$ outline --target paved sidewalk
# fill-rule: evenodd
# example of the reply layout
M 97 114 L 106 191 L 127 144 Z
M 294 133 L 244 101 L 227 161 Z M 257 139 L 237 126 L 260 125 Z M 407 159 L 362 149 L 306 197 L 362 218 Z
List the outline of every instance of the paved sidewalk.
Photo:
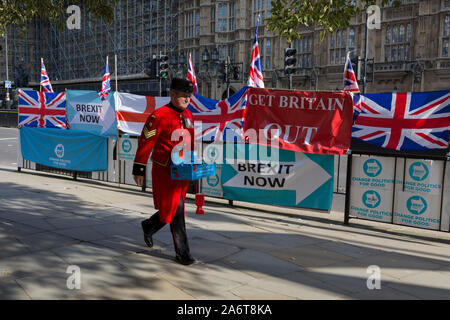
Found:
M 138 187 L 104 183 L 83 179 L 74 182 L 72 178 L 24 170 L 19 173 L 14 168 L 0 167 L 0 283 L 0 299 L 348 299 L 450 299 L 450 234 L 353 219 L 348 227 L 343 225 L 344 195 L 334 195 L 332 212 L 328 213 L 234 202 L 240 206 L 230 207 L 227 201 L 215 200 L 204 206 L 206 215 L 195 215 L 195 206 L 192 195 L 186 206 L 186 223 L 192 253 L 200 262 L 190 266 L 182 266 L 174 261 L 174 251 L 169 227 L 165 227 L 154 236 L 155 246 L 152 250 L 145 247 L 139 222 L 154 212 L 151 194 L 140 192 Z M 373 278 L 368 279 L 376 270 L 381 274 L 380 289 L 369 290 L 368 284 L 377 284 Z M 81 275 L 81 289 L 68 289 L 77 283 L 73 281 L 78 269 Z

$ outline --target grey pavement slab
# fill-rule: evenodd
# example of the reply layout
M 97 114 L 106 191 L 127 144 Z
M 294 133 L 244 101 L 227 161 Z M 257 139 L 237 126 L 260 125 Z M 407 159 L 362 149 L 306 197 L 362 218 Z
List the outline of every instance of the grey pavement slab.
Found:
M 83 227 L 79 227 L 55 230 L 54 233 L 80 241 L 93 241 L 103 239 L 107 237 L 103 234 L 97 231 L 93 228 L 89 226 L 85 226 Z
M 34 276 L 22 278 L 17 280 L 17 282 L 23 289 L 29 297 L 33 300 L 55 300 L 66 299 L 71 296 L 73 296 L 78 293 L 76 290 L 72 290 L 67 287 L 67 280 L 70 274 L 59 273 L 55 274 L 38 276 Z
M 78 243 L 80 241 L 75 239 L 68 237 L 52 232 L 42 232 L 29 235 L 20 235 L 16 237 L 23 243 L 31 252 L 33 252 L 66 246 L 72 244 Z
M 111 286 L 106 289 L 91 290 L 84 294 L 78 294 L 70 299 L 85 300 L 110 300 L 114 299 L 127 300 L 194 300 L 195 298 L 165 279 L 158 277 L 151 277 L 153 278 L 138 279 L 119 286 Z
M 166 272 L 169 270 L 178 270 L 176 265 L 175 265 L 173 257 L 163 254 L 157 250 L 152 250 L 134 254 L 130 254 L 118 256 L 112 259 L 117 262 L 121 265 L 126 268 L 126 272 L 139 278 L 148 278 L 153 277 L 161 273 Z
M 328 283 L 311 277 L 308 271 L 298 271 L 275 277 L 273 276 L 264 276 L 257 281 L 249 282 L 248 285 L 261 289 L 299 299 L 313 299 L 328 300 L 345 299 L 345 291 L 342 290 Z
M 193 265 L 194 268 L 184 268 L 175 273 L 171 272 L 167 272 L 160 274 L 160 277 L 168 281 L 177 287 L 181 288 L 190 295 L 198 299 L 205 298 L 210 298 L 239 286 L 241 286 L 241 283 L 225 278 L 212 277 L 207 274 L 200 272 L 192 272 L 196 265 Z
M 52 274 L 56 272 L 61 272 L 61 270 L 65 270 L 68 264 L 62 259 L 50 251 L 39 251 L 39 252 L 0 259 L 0 270 L 7 275 L 3 278 L 11 278 L 15 279 L 46 274 Z
M 189 241 L 190 250 L 193 256 L 200 261 L 209 262 L 225 258 L 236 253 L 240 251 L 238 247 L 226 244 L 220 242 L 207 240 L 203 239 L 195 238 Z
M 298 247 L 289 248 L 271 251 L 270 254 L 274 256 L 305 268 L 330 265 L 336 263 L 336 261 L 344 262 L 353 259 L 351 256 L 345 255 L 334 251 L 328 250 L 323 248 L 318 245 L 306 245 Z
M 241 271 L 249 274 L 254 277 L 259 278 L 265 275 L 274 275 L 274 276 L 302 270 L 301 267 L 294 264 L 275 257 L 271 255 L 249 249 L 244 249 L 237 253 L 229 256 L 221 260 L 221 261 L 230 266 Z
M 412 255 L 407 253 L 383 252 L 382 254 L 364 257 L 358 260 L 359 264 L 366 266 L 377 265 L 382 271 L 382 273 L 393 278 L 400 279 L 427 271 L 437 270 L 443 267 L 443 265 L 439 264 L 439 260 L 435 259 L 429 259 Z
M 436 300 L 450 300 L 450 275 L 438 272 L 429 271 L 425 271 L 409 276 L 407 276 L 401 279 L 403 281 L 393 281 L 386 284 L 388 287 L 413 296 L 419 299 Z
M 0 259 L 26 254 L 31 252 L 27 246 L 20 242 L 17 238 L 11 237 L 3 237 L 1 238 L 0 239 Z
M 347 243 L 339 241 L 326 241 L 318 244 L 318 246 L 327 250 L 333 251 L 341 254 L 355 258 L 359 258 L 361 257 L 380 254 L 381 252 L 380 250 L 366 247 L 360 245 L 352 244 Z
M 102 263 L 109 262 L 111 258 L 121 255 L 122 253 L 116 250 L 108 248 L 85 242 L 52 249 L 51 250 L 52 252 L 66 262 L 66 263 L 76 265 L 93 262 L 104 262 Z
M 17 283 L 16 279 L 10 278 L 6 278 L 6 276 L 2 274 L 1 270 L 0 273 L 0 299 L 3 300 L 30 300 L 31 298 L 22 287 Z
M 353 260 L 345 262 L 341 262 L 330 265 L 317 267 L 308 268 L 307 273 L 310 278 L 322 281 L 322 282 L 330 284 L 334 287 L 349 295 L 356 293 L 363 293 L 369 290 L 367 283 L 369 276 L 373 274 L 373 267 L 368 265 L 361 264 L 356 260 Z M 381 268 L 381 282 L 390 281 L 395 281 L 396 279 L 384 273 Z

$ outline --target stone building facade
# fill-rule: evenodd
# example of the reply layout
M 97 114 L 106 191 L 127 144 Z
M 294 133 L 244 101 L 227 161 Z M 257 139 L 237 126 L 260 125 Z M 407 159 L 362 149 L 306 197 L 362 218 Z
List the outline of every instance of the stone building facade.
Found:
M 425 1 L 406 1 L 398 8 L 390 6 L 380 7 L 380 26 L 368 28 L 366 88 L 360 80 L 360 90 L 367 92 L 422 91 L 450 89 L 450 62 L 449 49 L 450 27 L 450 0 L 427 0 Z M 243 75 L 240 81 L 232 80 L 230 84 L 231 93 L 244 86 L 247 79 L 257 14 L 264 18 L 270 16 L 271 0 L 258 0 L 248 1 L 238 0 L 224 1 L 190 0 L 180 4 L 179 55 L 186 56 L 191 52 L 198 79 L 200 94 L 210 97 L 218 98 L 226 94 L 226 84 L 217 79 L 217 71 L 211 63 L 211 54 L 216 48 L 220 61 L 225 61 L 228 55 L 233 63 L 243 63 Z M 366 41 L 366 12 L 361 15 L 353 17 L 349 27 L 327 35 L 321 41 L 319 28 L 300 28 L 301 38 L 293 42 L 292 46 L 297 49 L 297 70 L 293 76 L 293 89 L 302 90 L 339 90 L 343 89 L 342 80 L 346 52 L 350 50 L 352 58 L 358 56 L 364 61 Z M 290 45 L 275 33 L 269 31 L 262 18 L 258 31 L 258 39 L 266 88 L 289 88 L 289 79 L 284 73 L 284 49 Z M 202 59 L 209 56 L 209 62 Z

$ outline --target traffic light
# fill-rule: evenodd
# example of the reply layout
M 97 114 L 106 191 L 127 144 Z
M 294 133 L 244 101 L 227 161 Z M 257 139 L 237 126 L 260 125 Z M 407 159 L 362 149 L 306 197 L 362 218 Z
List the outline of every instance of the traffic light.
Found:
M 297 61 L 296 57 L 295 59 L 295 55 L 297 52 L 297 50 L 293 48 L 285 48 L 285 68 L 284 66 L 285 74 L 288 75 L 293 74 L 296 70 L 295 65 Z
M 224 83 L 228 82 L 227 81 L 227 77 L 226 72 L 227 72 L 226 67 L 224 62 L 220 62 L 216 64 L 217 75 L 218 79 Z
M 233 80 L 240 80 L 240 78 L 241 74 L 240 76 L 241 71 L 239 66 L 237 65 L 236 65 L 232 67 L 232 76 Z
M 151 59 L 152 58 L 147 58 L 145 61 L 145 74 L 149 76 L 150 78 L 154 78 L 153 79 L 158 77 L 157 70 L 157 61 L 155 58 Z
M 159 77 L 160 79 L 164 79 L 168 77 L 168 73 L 169 65 L 167 62 L 169 58 L 168 57 L 167 55 L 160 55 L 159 60 L 159 72 L 158 70 Z

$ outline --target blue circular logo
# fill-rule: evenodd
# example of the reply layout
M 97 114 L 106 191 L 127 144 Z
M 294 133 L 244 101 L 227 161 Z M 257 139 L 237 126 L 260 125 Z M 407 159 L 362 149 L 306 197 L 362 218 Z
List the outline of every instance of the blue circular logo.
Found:
M 132 147 L 132 144 L 130 140 L 126 139 L 124 141 L 123 139 L 122 146 L 122 150 L 127 153 L 131 151 Z
M 362 197 L 362 201 L 366 207 L 370 208 L 374 208 L 378 207 L 381 202 L 381 197 L 377 192 L 372 190 L 369 190 L 365 192 Z
M 206 180 L 208 185 L 212 187 L 216 187 L 218 185 L 219 181 L 219 176 L 216 174 L 215 176 L 211 176 L 207 177 L 207 179 Z
M 58 144 L 55 148 L 54 153 L 55 151 L 55 153 L 58 158 L 62 158 L 64 155 L 64 145 L 60 144 Z
M 428 176 L 429 172 L 428 167 L 422 162 L 415 162 L 410 165 L 409 170 L 409 174 L 412 179 L 416 181 L 421 181 L 425 180 Z
M 423 214 L 427 209 L 427 203 L 423 197 L 417 195 L 409 198 L 406 203 L 408 211 L 412 213 L 412 214 L 419 215 Z
M 370 177 L 374 177 L 378 176 L 381 172 L 382 170 L 382 166 L 380 162 L 378 160 L 374 159 L 370 159 L 364 162 L 363 169 L 365 174 Z

